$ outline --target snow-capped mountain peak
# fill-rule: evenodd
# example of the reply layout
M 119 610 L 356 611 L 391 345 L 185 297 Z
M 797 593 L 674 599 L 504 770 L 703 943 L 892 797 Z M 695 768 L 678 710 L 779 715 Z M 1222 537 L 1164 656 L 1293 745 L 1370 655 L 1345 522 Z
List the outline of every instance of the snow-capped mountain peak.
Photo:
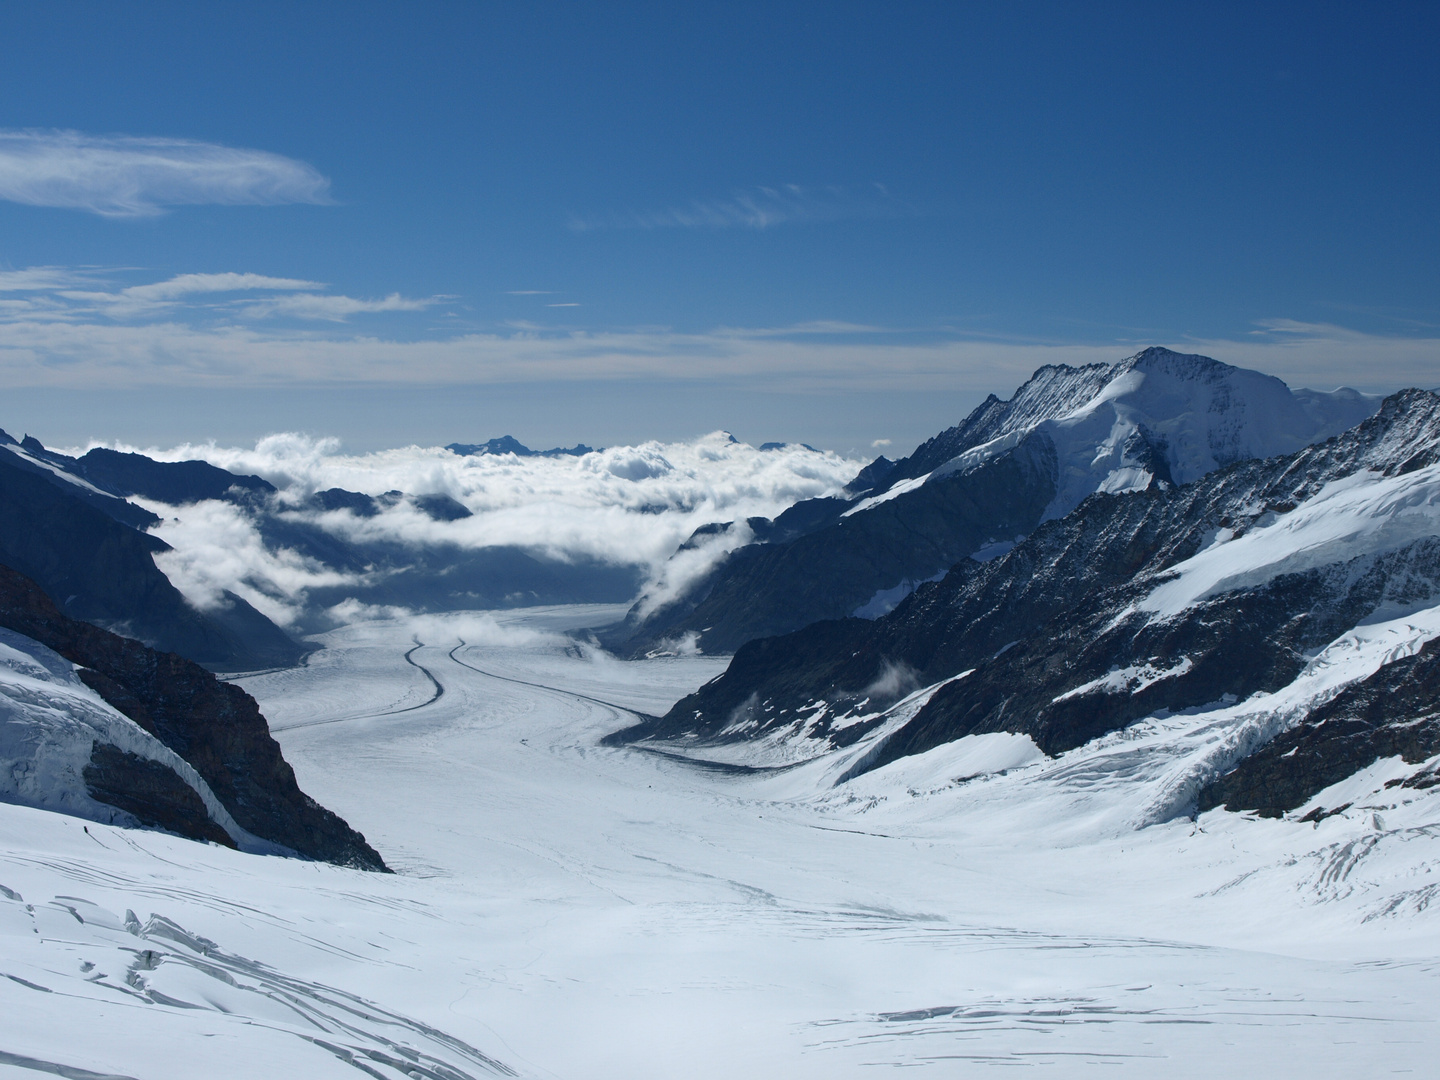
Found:
M 1042 367 L 1008 402 L 986 402 L 957 432 L 988 436 L 909 481 L 905 491 L 935 478 L 973 469 L 1020 446 L 1054 459 L 1055 494 L 1044 515 L 1045 520 L 1062 517 L 1092 493 L 1141 490 L 1153 484 L 1185 484 L 1234 461 L 1292 453 L 1309 444 L 1341 433 L 1375 412 L 1380 400 L 1344 387 L 1332 392 L 1292 390 L 1278 378 L 1200 356 L 1152 346 L 1112 366 Z M 901 494 L 899 485 L 857 507 L 857 511 Z

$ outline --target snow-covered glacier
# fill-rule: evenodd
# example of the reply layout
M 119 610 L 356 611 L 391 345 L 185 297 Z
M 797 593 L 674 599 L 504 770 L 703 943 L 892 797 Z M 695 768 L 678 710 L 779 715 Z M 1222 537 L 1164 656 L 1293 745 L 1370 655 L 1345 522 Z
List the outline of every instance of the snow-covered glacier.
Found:
M 363 830 L 398 873 L 381 875 L 237 851 L 0 804 L 0 1069 L 18 1075 L 438 1077 L 857 1077 L 900 1066 L 936 1073 L 1212 1077 L 1217 1072 L 1338 1077 L 1428 1069 L 1440 1023 L 1435 1013 L 1440 789 L 1385 786 L 1412 767 L 1384 760 L 1316 803 L 1349 808 L 1314 821 L 1264 820 L 1223 810 L 1136 827 L 1192 757 L 1214 744 L 1216 717 L 1172 716 L 1048 760 L 1024 735 L 979 735 L 836 782 L 865 746 L 785 769 L 719 769 L 599 741 L 717 675 L 724 663 L 702 656 L 619 663 L 565 632 L 618 617 L 619 609 L 563 608 L 359 623 L 331 632 L 306 666 L 247 678 L 305 788 Z

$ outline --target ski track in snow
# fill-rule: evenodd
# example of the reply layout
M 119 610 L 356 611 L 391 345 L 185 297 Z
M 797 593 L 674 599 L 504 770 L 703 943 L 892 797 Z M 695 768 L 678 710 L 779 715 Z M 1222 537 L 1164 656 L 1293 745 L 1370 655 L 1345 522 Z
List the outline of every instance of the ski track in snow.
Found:
M 1419 767 L 1383 761 L 1315 801 L 1354 807 L 1314 825 L 1214 813 L 1135 830 L 1132 819 L 1212 737 L 1184 717 L 1152 724 L 1059 760 L 1040 759 L 1015 736 L 963 741 L 833 786 L 837 773 L 866 748 L 769 774 L 718 773 L 667 757 L 596 745 L 602 735 L 664 708 L 724 666 L 706 657 L 619 663 L 548 645 L 467 644 L 431 619 L 421 641 L 404 621 L 337 629 L 307 666 L 247 677 L 308 794 L 347 817 L 399 872 L 384 876 L 232 851 L 7 805 L 0 813 L 0 1076 L 153 1077 L 287 1076 L 656 1078 L 865 1076 L 895 1066 L 966 1076 L 1024 1067 L 1045 1076 L 1377 1075 L 1430 1072 L 1439 1033 L 1439 803 L 1431 793 L 1383 787 Z M 503 627 L 585 626 L 594 609 L 495 613 Z

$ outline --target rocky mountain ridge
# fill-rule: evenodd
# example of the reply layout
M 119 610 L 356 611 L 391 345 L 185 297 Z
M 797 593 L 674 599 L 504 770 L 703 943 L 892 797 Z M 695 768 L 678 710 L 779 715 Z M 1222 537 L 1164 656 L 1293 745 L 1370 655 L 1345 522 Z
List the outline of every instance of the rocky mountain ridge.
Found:
M 1284 457 L 1234 462 L 1188 485 L 1093 495 L 1072 513 L 1043 524 L 1012 550 L 986 563 L 963 559 L 939 582 L 922 586 L 885 618 L 825 621 L 784 636 L 753 641 L 739 650 L 726 673 L 677 705 L 661 720 L 616 737 L 686 750 L 744 744 L 758 748 L 749 760 L 792 760 L 852 745 L 883 731 L 863 765 L 868 770 L 972 734 L 1010 732 L 1027 736 L 1050 756 L 1149 717 L 1199 710 L 1226 711 L 1244 731 L 1176 803 L 1190 809 L 1219 798 L 1235 809 L 1288 809 L 1304 802 L 1329 774 L 1314 765 L 1319 746 L 1339 729 L 1327 703 L 1359 723 L 1352 759 L 1383 746 L 1403 746 L 1408 760 L 1440 752 L 1423 698 L 1431 652 L 1416 660 L 1410 701 L 1394 714 L 1372 706 L 1400 653 L 1375 652 L 1385 631 L 1424 646 L 1440 594 L 1440 394 L 1409 390 L 1386 399 L 1377 414 L 1343 435 Z M 920 687 L 932 687 L 922 707 L 887 730 L 889 705 Z M 1277 757 L 1249 756 L 1285 731 L 1298 741 Z M 1295 687 L 1318 686 L 1308 698 Z
M 851 483 L 847 496 L 798 504 L 773 522 L 745 522 L 755 541 L 732 552 L 686 594 L 657 608 L 642 597 L 610 643 L 632 654 L 670 647 L 682 639 L 706 652 L 731 652 L 750 639 L 784 633 L 823 619 L 881 615 L 916 587 L 968 556 L 985 559 L 1002 553 L 1044 521 L 1063 516 L 1094 491 L 1122 492 L 1187 483 L 1231 462 L 1286 453 L 1339 433 L 1374 412 L 1379 403 L 1353 391 L 1292 391 L 1276 378 L 1156 346 L 1112 365 L 1042 367 L 1006 402 L 992 395 L 960 424 L 936 436 L 899 463 L 878 459 Z

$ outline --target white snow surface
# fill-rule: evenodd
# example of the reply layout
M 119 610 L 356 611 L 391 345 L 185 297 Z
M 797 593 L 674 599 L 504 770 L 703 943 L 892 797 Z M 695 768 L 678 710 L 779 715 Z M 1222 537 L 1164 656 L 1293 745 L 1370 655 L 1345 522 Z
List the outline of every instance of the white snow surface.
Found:
M 48 461 L 32 454 L 17 444 L 0 444 L 0 451 L 7 451 L 31 465 L 47 471 L 58 478 L 87 492 L 109 498 L 114 498 L 107 492 L 103 491 L 82 478 L 60 468 Z
M 1052 760 L 1019 735 L 968 738 L 836 784 L 893 727 L 883 724 L 846 750 L 776 771 L 724 772 L 633 749 L 599 747 L 600 736 L 666 706 L 720 671 L 712 657 L 617 662 L 575 646 L 557 631 L 600 622 L 610 611 L 553 609 L 357 624 L 331 633 L 307 666 L 248 678 L 305 790 L 359 827 L 399 873 L 379 875 L 224 849 L 78 819 L 0 804 L 0 1075 L 168 1077 L 359 1076 L 609 1078 L 858 1077 L 901 1066 L 932 1075 L 1203 1077 L 1222 1075 L 1345 1077 L 1431 1072 L 1440 1028 L 1440 791 L 1384 787 L 1421 767 L 1383 760 L 1315 801 L 1350 808 L 1316 824 L 1215 812 L 1136 828 L 1261 715 L 1294 708 L 1417 646 L 1440 628 L 1437 612 L 1363 629 L 1331 645 L 1288 692 L 1188 716 L 1160 717 Z
M 1432 466 L 1390 478 L 1366 469 L 1325 485 L 1319 492 L 1288 513 L 1269 516 L 1237 539 L 1224 531 L 1204 550 L 1170 569 L 1175 576 L 1159 585 L 1137 607 L 1158 619 L 1172 617 L 1204 599 L 1227 591 L 1257 586 L 1281 574 L 1294 573 L 1394 550 L 1423 538 L 1440 535 L 1440 466 Z
M 1044 380 L 1042 402 L 1022 401 L 995 438 L 962 454 L 929 473 L 856 505 L 849 513 L 861 512 L 932 479 L 974 468 L 1039 436 L 1054 445 L 1058 466 L 1057 493 L 1043 515 L 1045 520 L 1063 517 L 1093 493 L 1144 490 L 1155 476 L 1127 451 L 1127 441 L 1143 429 L 1156 441 L 1163 441 L 1170 479 L 1184 485 L 1234 461 L 1288 454 L 1350 428 L 1375 412 L 1380 399 L 1343 388 L 1329 393 L 1290 388 L 1279 379 L 1251 370 L 1232 367 L 1207 358 L 1161 350 L 1149 350 L 1114 366 L 1094 395 L 1075 408 L 1060 375 Z M 1077 388 L 1086 389 L 1097 381 L 1092 369 L 1077 369 L 1068 376 Z

